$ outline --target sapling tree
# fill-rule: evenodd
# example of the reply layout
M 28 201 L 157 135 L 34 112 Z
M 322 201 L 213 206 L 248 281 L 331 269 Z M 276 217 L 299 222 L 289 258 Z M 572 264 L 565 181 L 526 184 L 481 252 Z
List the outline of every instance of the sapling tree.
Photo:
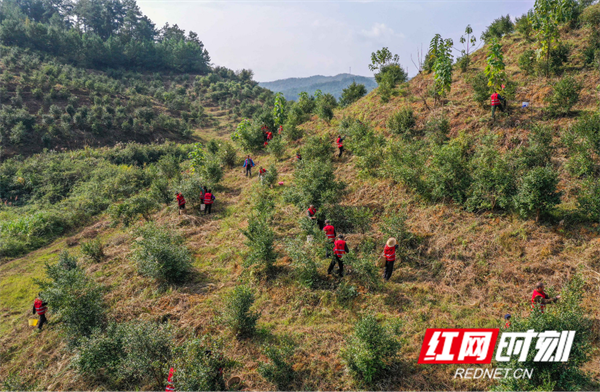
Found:
M 453 56 L 451 52 L 453 41 L 450 39 L 442 39 L 440 35 L 436 34 L 430 45 L 430 52 L 435 54 L 435 59 L 432 68 L 434 75 L 434 87 L 437 99 L 446 95 L 451 90 L 452 76 L 452 68 Z
M 472 35 L 473 31 L 470 25 L 467 25 L 465 31 L 465 35 L 461 36 L 459 42 L 463 45 L 463 49 L 461 51 L 462 56 L 460 60 L 461 68 L 464 73 L 467 69 L 470 64 L 470 54 L 477 42 L 475 35 Z
M 282 93 L 278 92 L 276 95 L 273 110 L 273 117 L 276 128 L 284 124 L 286 120 L 286 101 Z
M 572 18 L 573 9 L 577 3 L 573 0 L 536 0 L 534 6 L 534 12 L 530 19 L 531 26 L 540 45 L 537 55 L 538 59 L 546 58 L 546 76 L 549 77 L 550 65 L 550 54 L 553 44 L 558 41 L 560 35 L 559 30 L 560 24 L 567 22 Z
M 379 71 L 381 72 L 383 68 L 390 65 L 399 63 L 399 56 L 396 54 L 392 54 L 390 50 L 386 47 L 383 48 L 371 54 L 371 64 L 369 64 L 369 69 L 373 72 Z
M 502 50 L 502 45 L 494 38 L 490 46 L 487 58 L 487 64 L 485 70 L 485 74 L 488 79 L 488 85 L 490 89 L 496 92 L 500 92 L 502 90 L 502 86 L 506 83 L 505 65 Z

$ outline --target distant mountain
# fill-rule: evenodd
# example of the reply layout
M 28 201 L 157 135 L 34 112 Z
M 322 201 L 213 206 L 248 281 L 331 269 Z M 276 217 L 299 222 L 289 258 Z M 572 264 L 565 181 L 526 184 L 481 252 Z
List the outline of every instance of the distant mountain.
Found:
M 368 91 L 373 90 L 377 85 L 374 78 L 354 75 L 345 73 L 334 76 L 326 76 L 318 75 L 302 78 L 290 78 L 267 82 L 259 82 L 260 86 L 271 90 L 275 92 L 282 92 L 284 96 L 287 100 L 297 100 L 299 93 L 305 91 L 310 94 L 312 94 L 319 89 L 324 93 L 329 93 L 340 99 L 343 90 L 354 81 L 359 84 L 364 84 Z

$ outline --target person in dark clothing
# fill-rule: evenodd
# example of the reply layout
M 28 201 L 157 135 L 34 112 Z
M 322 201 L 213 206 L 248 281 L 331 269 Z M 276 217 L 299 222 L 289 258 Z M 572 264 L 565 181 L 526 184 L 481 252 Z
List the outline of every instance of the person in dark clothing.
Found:
M 179 215 L 181 215 L 186 213 L 186 201 L 184 197 L 181 193 L 177 192 L 179 193 L 175 193 L 179 208 Z
M 296 160 L 298 161 L 302 160 L 302 158 L 300 152 L 297 152 L 296 155 Z
M 336 140 L 337 146 L 339 150 L 339 154 L 338 157 L 339 159 L 342 155 L 344 149 L 343 144 L 343 140 L 345 139 L 340 136 L 342 135 L 338 135 L 338 137 Z
M 394 265 L 396 256 L 396 250 L 398 249 L 398 245 L 394 237 L 388 239 L 384 248 L 383 254 L 386 260 L 384 273 L 383 277 L 385 281 L 389 281 L 393 272 Z
M 334 247 L 333 251 L 334 255 L 328 269 L 327 273 L 330 274 L 332 273 L 336 263 L 338 264 L 339 269 L 338 273 L 340 277 L 343 277 L 343 261 L 342 259 L 344 254 L 349 253 L 348 246 L 344 240 L 344 236 L 340 234 L 337 241 L 334 242 Z
M 245 161 L 243 166 L 245 169 L 245 174 L 246 176 L 251 178 L 251 168 L 255 166 L 255 164 L 253 161 L 250 157 L 250 155 L 248 155 Z
M 38 297 L 34 300 L 34 303 L 32 312 L 35 316 L 36 312 L 39 316 L 38 330 L 42 331 L 42 328 L 43 324 L 47 322 L 47 320 L 45 314 L 47 311 L 47 302 L 45 302 L 40 298 L 38 293 Z
M 211 212 L 212 205 L 215 199 L 215 197 L 212 193 L 212 190 L 210 189 L 205 193 L 204 197 L 205 209 L 205 214 L 210 214 Z
M 494 92 L 491 96 L 492 119 L 496 118 L 495 117 L 495 112 L 497 108 L 501 111 L 504 112 L 506 105 L 506 100 L 501 95 L 496 92 Z
M 510 328 L 511 324 L 510 318 L 511 320 L 511 316 L 510 314 L 506 314 L 504 317 L 505 321 L 505 325 L 504 328 L 506 329 Z

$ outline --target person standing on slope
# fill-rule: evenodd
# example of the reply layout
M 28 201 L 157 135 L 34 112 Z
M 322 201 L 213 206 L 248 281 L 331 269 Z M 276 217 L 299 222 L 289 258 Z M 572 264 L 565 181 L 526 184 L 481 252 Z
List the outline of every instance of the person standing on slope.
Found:
M 47 320 L 45 314 L 47 311 L 47 302 L 45 302 L 41 299 L 39 293 L 38 295 L 34 301 L 33 308 L 33 315 L 38 314 L 39 318 L 38 326 L 38 330 L 41 331 L 42 329 L 43 324 L 47 322 Z
M 246 176 L 251 178 L 251 168 L 255 166 L 255 164 L 253 160 L 251 159 L 250 155 L 247 155 L 247 157 L 245 161 L 243 166 L 245 169 L 245 174 Z
M 339 150 L 338 158 L 340 158 L 342 155 L 344 149 L 343 144 L 344 138 L 341 137 L 341 135 L 338 135 L 338 137 L 336 140 L 337 146 Z
M 333 249 L 333 247 L 337 233 L 333 225 L 330 224 L 330 220 L 325 220 L 325 225 L 323 228 L 323 232 L 324 230 L 328 242 L 326 246 L 326 257 L 329 258 L 330 256 L 330 249 Z
M 348 246 L 344 240 L 344 236 L 340 234 L 337 241 L 334 242 L 334 247 L 333 251 L 334 255 L 328 269 L 327 273 L 330 275 L 334 268 L 337 262 L 339 269 L 338 273 L 340 277 L 343 277 L 343 255 L 349 253 Z
M 212 193 L 212 192 L 211 188 L 205 193 L 204 197 L 205 211 L 205 215 L 207 214 L 211 214 L 211 210 L 215 197 Z
M 501 95 L 496 92 L 494 92 L 491 96 L 492 119 L 496 118 L 495 117 L 495 112 L 497 108 L 501 111 L 504 112 L 504 106 L 506 102 L 506 101 Z
M 533 290 L 531 300 L 532 304 L 532 308 L 535 309 L 537 304 L 542 313 L 545 311 L 546 304 L 555 303 L 560 299 L 560 295 L 553 298 L 549 298 L 549 297 L 544 291 L 544 285 L 542 282 L 538 282 L 535 289 Z
M 396 257 L 396 251 L 398 248 L 397 240 L 392 237 L 388 239 L 384 248 L 383 254 L 386 260 L 385 264 L 385 268 L 383 277 L 385 281 L 389 281 L 393 272 L 394 265 Z
M 179 210 L 179 215 L 181 215 L 186 213 L 186 201 L 184 197 L 181 193 L 177 192 L 179 193 L 175 193 L 178 204 Z

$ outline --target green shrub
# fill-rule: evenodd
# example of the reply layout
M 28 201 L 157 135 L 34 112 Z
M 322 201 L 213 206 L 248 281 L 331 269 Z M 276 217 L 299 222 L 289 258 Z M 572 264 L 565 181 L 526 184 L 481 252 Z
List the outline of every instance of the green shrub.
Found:
M 172 154 L 167 154 L 160 157 L 156 165 L 163 177 L 167 179 L 173 179 L 171 178 L 180 179 L 181 175 L 180 157 L 176 156 Z
M 429 153 L 427 143 L 420 141 L 412 141 L 398 140 L 389 144 L 386 153 L 386 163 L 385 170 L 391 175 L 394 180 L 403 184 L 410 189 L 422 195 L 426 194 L 425 169 L 426 160 Z
M 219 158 L 222 165 L 231 168 L 237 166 L 238 160 L 237 156 L 237 152 L 234 146 L 229 142 L 225 142 L 221 144 L 219 152 Z
M 93 280 L 86 276 L 85 271 L 79 266 L 75 257 L 71 256 L 65 251 L 60 254 L 58 263 L 54 265 L 45 264 L 46 281 L 36 281 L 42 291 L 41 296 L 48 304 L 50 310 L 60 317 L 64 331 L 70 343 L 75 343 L 83 337 L 88 336 L 96 329 L 103 325 L 105 318 L 105 308 L 103 298 L 104 289 L 96 284 Z
M 244 262 L 245 267 L 256 267 L 263 271 L 269 271 L 272 267 L 276 259 L 276 255 L 274 249 L 274 238 L 275 234 L 272 228 L 271 220 L 268 213 L 253 214 L 249 219 L 247 229 L 241 230 L 247 239 L 246 244 L 250 250 Z
M 432 157 L 430 166 L 426 169 L 427 173 L 427 184 L 430 191 L 430 197 L 434 200 L 452 200 L 457 203 L 461 204 L 466 200 L 468 189 L 472 181 L 472 175 L 470 166 L 469 141 L 464 138 L 457 138 L 441 146 L 435 146 L 432 151 Z
M 380 174 L 379 170 L 384 161 L 383 151 L 386 141 L 383 135 L 375 133 L 373 129 L 367 125 L 359 121 L 355 121 L 348 129 L 348 139 L 345 144 L 350 151 L 357 157 L 356 166 L 359 170 L 359 174 L 363 175 L 376 177 Z
M 493 389 L 498 391 L 515 390 L 547 390 L 562 391 L 587 390 L 592 389 L 593 382 L 590 373 L 581 368 L 590 360 L 594 347 L 593 322 L 588 315 L 588 311 L 581 307 L 582 298 L 585 293 L 584 282 L 581 275 L 577 274 L 566 284 L 562 291 L 560 300 L 555 304 L 548 306 L 544 312 L 527 310 L 523 318 L 512 317 L 509 332 L 521 332 L 531 330 L 536 332 L 553 331 L 576 331 L 570 353 L 568 362 L 539 362 L 533 361 L 539 350 L 534 349 L 539 343 L 539 336 L 532 341 L 528 356 L 524 362 L 519 362 L 519 356 L 513 355 L 510 361 L 501 363 L 505 367 L 533 369 L 532 377 L 514 378 L 509 377 L 500 379 L 498 385 Z
M 405 107 L 398 111 L 388 118 L 387 127 L 392 133 L 404 136 L 415 136 L 415 129 L 416 121 L 412 109 L 409 107 Z
M 295 345 L 289 339 L 280 345 L 269 344 L 264 347 L 263 350 L 264 355 L 270 360 L 270 363 L 261 363 L 258 368 L 258 372 L 265 380 L 274 384 L 277 388 L 277 390 L 284 391 L 289 390 L 291 384 L 295 377 L 295 373 L 293 369 L 293 358 L 295 351 Z
M 375 76 L 376 81 L 379 85 L 384 84 L 388 84 L 390 88 L 394 88 L 398 84 L 406 82 L 408 79 L 408 73 L 398 64 L 393 63 L 391 64 L 385 65 L 380 68 L 378 73 Z
M 211 156 L 206 161 L 204 165 L 197 170 L 207 186 L 213 187 L 219 184 L 223 177 L 223 170 L 219 161 L 216 156 Z
M 135 231 L 135 235 L 138 237 L 134 246 L 133 259 L 137 264 L 138 270 L 140 274 L 152 278 L 160 283 L 180 283 L 186 280 L 191 270 L 192 257 L 190 252 L 184 244 L 184 238 L 168 229 L 163 227 L 158 226 L 152 223 L 148 223 Z
M 450 130 L 450 125 L 449 121 L 445 115 L 437 115 L 430 118 L 427 122 L 425 126 L 425 130 L 427 138 L 434 144 L 440 145 L 448 139 L 448 133 Z
M 353 252 L 349 252 L 351 253 L 344 255 L 344 264 L 350 267 L 352 271 L 352 280 L 357 282 L 361 286 L 362 286 L 368 290 L 374 291 L 380 289 L 382 285 L 382 281 L 379 268 L 375 265 L 375 260 L 377 256 L 373 253 L 361 254 L 360 256 Z
M 565 76 L 558 82 L 554 86 L 552 95 L 548 97 L 549 106 L 548 106 L 547 110 L 550 115 L 565 115 L 569 114 L 572 108 L 579 100 L 579 95 L 583 85 L 571 76 Z
M 292 123 L 289 122 L 284 125 L 282 135 L 286 140 L 290 141 L 294 141 L 298 140 L 302 138 L 304 134 L 304 131 L 296 126 L 296 124 Z
M 535 73 L 537 64 L 535 51 L 531 49 L 527 49 L 519 56 L 518 61 L 518 65 L 521 70 L 527 75 L 532 75 Z
M 307 138 L 302 148 L 301 149 L 301 153 L 304 160 L 331 160 L 334 149 L 332 141 L 324 135 L 318 136 L 319 135 L 314 135 Z
M 342 94 L 339 102 L 341 107 L 345 107 L 355 102 L 367 94 L 367 90 L 364 84 L 358 84 L 354 81 L 350 85 L 342 90 Z
M 513 33 L 515 26 L 510 17 L 510 15 L 506 15 L 494 20 L 487 28 L 482 34 L 481 38 L 487 43 L 495 38 L 500 39 L 506 34 Z
M 535 124 L 531 126 L 528 146 L 522 146 L 517 152 L 517 156 L 515 162 L 517 166 L 525 168 L 530 168 L 549 165 L 554 149 L 552 145 L 553 131 L 550 127 Z
M 474 100 L 483 108 L 489 107 L 490 103 L 490 88 L 488 85 L 488 79 L 483 71 L 477 73 L 471 77 L 467 79 L 474 92 Z
M 519 185 L 517 194 L 514 199 L 515 203 L 515 207 L 522 217 L 527 218 L 535 216 L 537 222 L 541 214 L 551 212 L 556 205 L 560 203 L 561 192 L 557 191 L 558 177 L 557 173 L 550 167 L 535 167 L 525 174 Z
M 590 116 L 585 116 L 578 120 L 563 137 L 563 140 L 568 149 L 569 154 L 569 159 L 566 166 L 570 173 L 575 176 L 580 177 L 586 175 L 592 175 L 596 173 L 600 162 L 597 157 L 600 156 L 600 112 Z
M 285 251 L 292 261 L 293 273 L 300 285 L 309 288 L 315 288 L 317 284 L 321 279 L 318 270 L 319 266 L 316 261 L 325 256 L 326 244 L 326 240 L 324 235 L 312 221 L 303 217 L 301 222 L 310 224 L 308 234 L 313 236 L 313 243 L 308 243 L 301 238 L 289 239 L 286 243 Z M 319 250 L 322 254 L 318 254 Z
M 98 263 L 103 261 L 105 256 L 104 251 L 104 246 L 98 238 L 94 240 L 86 241 L 81 244 L 81 251 L 83 255 L 84 255 L 94 262 Z
M 336 201 L 345 187 L 343 183 L 336 181 L 332 163 L 315 160 L 309 160 L 303 159 L 298 165 L 294 173 L 294 182 L 292 186 L 288 187 L 284 193 L 284 198 L 286 202 L 292 203 L 303 209 L 312 204 L 318 208 L 325 203 Z
M 488 140 L 478 148 L 470 164 L 471 168 L 472 180 L 468 194 L 469 194 L 466 204 L 468 209 L 473 211 L 484 210 L 494 210 L 495 208 L 508 209 L 512 208 L 512 199 L 516 192 L 516 180 L 514 170 L 507 155 L 502 155 L 496 148 L 492 140 Z
M 141 215 L 146 221 L 150 221 L 150 214 L 158 207 L 154 199 L 141 195 L 137 195 L 125 200 L 121 203 L 112 205 L 109 209 L 109 213 L 114 223 L 118 223 L 119 222 L 126 226 L 128 226 L 137 219 Z
M 168 206 L 173 200 L 173 195 L 169 187 L 169 182 L 167 178 L 161 176 L 156 178 L 152 182 L 149 193 L 149 196 L 158 203 L 163 203 Z
M 367 207 L 341 206 L 334 203 L 330 203 L 323 205 L 320 214 L 330 220 L 338 232 L 345 233 L 354 233 L 359 232 L 364 233 L 369 231 L 371 227 L 371 223 L 373 215 L 373 211 Z
M 316 112 L 319 118 L 328 122 L 333 118 L 333 111 L 337 106 L 337 102 L 335 97 L 331 94 L 327 93 L 328 94 L 323 94 L 317 98 L 316 103 Z
M 97 330 L 88 338 L 81 341 L 73 360 L 73 364 L 78 373 L 90 380 L 95 380 L 115 389 L 132 389 L 140 385 L 151 385 L 156 389 L 163 386 L 163 382 L 168 372 L 169 363 L 173 357 L 172 348 L 172 333 L 168 326 L 138 320 L 122 324 L 110 323 L 104 332 Z
M 597 28 L 600 24 L 600 4 L 595 4 L 589 6 L 585 8 L 581 16 L 581 20 L 589 26 Z
M 358 381 L 362 381 L 369 385 L 373 383 L 376 379 L 396 358 L 400 345 L 391 332 L 380 324 L 373 315 L 367 315 L 360 320 L 355 326 L 353 334 L 347 339 L 344 347 L 341 353 L 342 358 L 353 377 Z
M 201 339 L 194 339 L 186 341 L 183 345 L 175 349 L 175 356 L 176 358 L 174 366 L 176 370 L 174 374 L 173 381 L 178 391 L 223 391 L 227 389 L 223 377 L 223 369 L 232 365 L 224 356 L 220 345 L 210 341 L 206 336 Z
M 520 17 L 517 17 L 515 23 L 515 28 L 518 32 L 522 34 L 527 41 L 531 41 L 533 32 L 533 28 L 532 26 L 531 19 L 533 15 L 533 11 L 531 9 L 528 13 L 524 14 Z
M 259 313 L 250 310 L 255 301 L 254 292 L 250 287 L 242 285 L 234 288 L 229 297 L 225 309 L 225 321 L 235 335 L 240 338 L 250 337 L 255 334 L 256 327 L 256 323 L 260 315 Z
M 587 217 L 591 222 L 598 222 L 600 219 L 600 182 L 595 177 L 584 182 L 577 197 L 577 203 L 579 211 L 582 215 Z
M 269 167 L 264 175 L 262 185 L 268 187 L 273 186 L 277 182 L 278 176 L 277 167 L 273 164 L 269 166 Z
M 277 160 L 281 160 L 282 157 L 285 152 L 285 148 L 286 146 L 284 142 L 282 137 L 278 136 L 273 136 L 275 137 L 271 140 L 270 140 L 267 147 L 267 151 L 274 156 Z
M 241 122 L 238 125 L 235 132 L 232 135 L 232 139 L 240 144 L 245 151 L 257 151 L 263 148 L 264 142 L 264 138 L 260 123 L 253 123 L 246 119 Z

